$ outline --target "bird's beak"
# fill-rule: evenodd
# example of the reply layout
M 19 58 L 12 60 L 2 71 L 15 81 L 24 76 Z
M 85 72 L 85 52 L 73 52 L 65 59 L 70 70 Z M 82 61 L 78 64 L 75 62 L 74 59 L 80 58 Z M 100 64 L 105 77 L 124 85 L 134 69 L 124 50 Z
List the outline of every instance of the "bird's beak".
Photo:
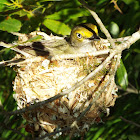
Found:
M 92 40 L 99 41 L 100 39 L 100 37 L 96 35 L 97 36 L 93 36 L 87 39 Z

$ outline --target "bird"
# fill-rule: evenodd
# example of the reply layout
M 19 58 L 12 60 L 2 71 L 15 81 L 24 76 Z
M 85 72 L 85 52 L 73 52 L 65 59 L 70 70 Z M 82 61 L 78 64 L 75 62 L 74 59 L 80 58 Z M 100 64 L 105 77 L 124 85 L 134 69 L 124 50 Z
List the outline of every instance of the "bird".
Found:
M 52 37 L 47 35 L 49 39 L 41 39 L 37 40 L 33 38 L 37 38 L 36 35 L 37 34 L 33 32 L 26 36 L 25 34 L 16 33 L 12 33 L 20 37 L 21 35 L 21 40 L 16 42 L 13 43 L 15 44 L 9 44 L 11 45 L 7 47 L 15 51 L 24 55 L 24 56 L 27 54 L 34 56 L 47 56 L 45 55 L 53 56 L 65 54 L 74 54 L 91 52 L 96 51 L 96 48 L 95 41 L 99 41 L 100 39 L 98 32 L 97 26 L 91 23 L 85 23 L 75 26 L 72 30 L 70 36 L 66 37 L 65 38 L 52 36 Z M 4 46 L 5 47 L 7 45 L 2 44 L 2 46 Z
M 83 53 L 92 52 L 97 50 L 96 48 L 95 41 L 100 41 L 100 36 L 99 38 L 97 26 L 91 23 L 86 23 L 84 24 L 80 24 L 74 27 L 71 32 L 70 36 L 67 37 L 63 40 L 52 41 L 52 43 L 49 43 L 53 46 L 51 48 L 50 44 L 49 47 L 47 47 L 48 51 L 49 49 L 52 54 L 53 52 L 53 55 L 66 54 L 74 54 Z
M 70 41 L 70 45 L 77 50 L 81 53 L 84 52 L 96 51 L 96 47 L 94 43 L 94 41 L 99 41 L 100 39 L 100 37 L 98 35 L 98 31 L 97 26 L 91 23 L 86 23 L 88 24 L 79 24 L 78 26 L 74 27 L 72 31 L 71 30 Z

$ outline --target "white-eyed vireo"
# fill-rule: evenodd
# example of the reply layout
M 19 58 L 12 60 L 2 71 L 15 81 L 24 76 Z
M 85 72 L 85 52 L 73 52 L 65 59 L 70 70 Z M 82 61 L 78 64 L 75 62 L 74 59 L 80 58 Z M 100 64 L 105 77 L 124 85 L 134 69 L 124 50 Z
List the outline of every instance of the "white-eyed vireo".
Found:
M 71 46 L 73 46 L 76 50 L 77 48 L 79 52 L 89 52 L 94 51 L 96 50 L 94 42 L 95 40 L 99 40 L 100 39 L 98 35 L 98 30 L 96 25 L 95 27 L 95 25 L 91 23 L 86 23 L 88 24 L 81 24 L 73 28 L 73 30 L 71 32 L 70 38 L 70 42 Z
M 96 51 L 96 47 L 95 42 L 96 41 L 100 39 L 98 36 L 98 30 L 96 26 L 90 23 L 86 23 L 88 24 L 81 24 L 73 28 L 69 37 L 65 39 L 60 37 L 61 38 L 58 38 L 54 36 L 52 38 L 50 35 L 50 39 L 45 39 L 29 43 L 31 42 L 27 40 L 26 43 L 22 42 L 24 43 L 16 46 L 18 47 L 15 47 L 12 49 L 18 52 L 19 52 L 18 50 L 25 52 L 29 54 L 37 56 L 39 55 L 43 56 L 48 55 L 52 56 L 66 54 L 71 54 L 84 53 L 89 52 Z

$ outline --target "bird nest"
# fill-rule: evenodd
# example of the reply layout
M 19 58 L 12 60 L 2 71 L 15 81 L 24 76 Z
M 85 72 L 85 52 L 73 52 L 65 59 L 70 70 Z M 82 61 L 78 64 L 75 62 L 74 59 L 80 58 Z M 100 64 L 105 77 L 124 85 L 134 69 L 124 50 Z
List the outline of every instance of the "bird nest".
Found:
M 31 132 L 33 134 L 38 132 L 40 136 L 60 130 L 57 134 L 61 135 L 60 131 L 66 128 L 70 128 L 69 131 L 64 131 L 63 134 L 68 134 L 77 135 L 87 131 L 92 124 L 101 122 L 100 116 L 102 112 L 107 114 L 109 106 L 114 106 L 115 101 L 117 96 L 116 93 L 117 89 L 116 85 L 114 81 L 114 76 L 113 71 L 115 71 L 116 64 L 117 58 L 114 57 L 109 61 L 106 64 L 101 70 L 97 71 L 95 75 L 86 80 L 81 84 L 80 83 L 84 78 L 92 72 L 96 70 L 98 66 L 102 64 L 105 60 L 109 54 L 103 54 L 105 55 L 92 56 L 88 55 L 84 57 L 78 57 L 65 59 L 55 60 L 50 60 L 43 56 L 34 56 L 27 58 L 22 63 L 18 63 L 18 67 L 16 69 L 17 75 L 14 82 L 14 90 L 15 92 L 14 97 L 17 102 L 18 108 L 19 109 L 32 106 L 38 104 L 38 106 L 33 109 L 27 111 L 22 114 L 23 118 L 26 119 L 29 125 L 27 125 L 26 130 Z M 49 101 L 40 105 L 40 102 L 46 101 L 51 98 L 56 96 L 60 94 L 59 98 Z M 107 46 L 103 46 L 97 49 L 100 50 L 105 50 L 109 48 Z M 19 53 L 15 58 L 15 59 L 19 58 Z M 61 97 L 61 93 L 66 93 L 64 94 Z

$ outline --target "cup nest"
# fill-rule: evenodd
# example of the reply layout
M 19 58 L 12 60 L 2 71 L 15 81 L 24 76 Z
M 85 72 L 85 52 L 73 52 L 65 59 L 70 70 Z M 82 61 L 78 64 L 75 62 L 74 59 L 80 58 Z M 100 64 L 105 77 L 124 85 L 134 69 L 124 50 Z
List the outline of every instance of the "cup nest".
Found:
M 63 132 L 63 134 L 67 134 L 78 135 L 83 133 L 87 131 L 92 124 L 101 122 L 100 116 L 102 112 L 106 113 L 109 107 L 114 105 L 117 95 L 116 93 L 117 89 L 116 85 L 114 81 L 114 77 L 110 80 L 111 75 L 112 76 L 111 72 L 115 70 L 116 59 L 115 57 L 110 60 L 103 69 L 97 72 L 96 75 L 85 82 L 82 85 L 71 92 L 53 101 L 46 104 L 40 105 L 34 109 L 26 112 L 22 114 L 23 118 L 27 120 L 28 124 L 26 130 L 32 132 L 32 134 L 37 133 L 41 136 L 53 132 L 57 130 L 63 130 L 64 128 L 71 127 L 70 131 Z M 17 73 L 14 83 L 14 90 L 15 92 L 14 97 L 17 102 L 18 108 L 19 109 L 25 108 L 37 103 L 48 99 L 66 90 L 71 88 L 80 81 L 86 76 L 93 71 L 106 59 L 108 55 L 102 55 L 94 57 L 90 56 L 79 58 L 68 59 L 58 60 L 51 61 L 41 56 L 37 56 L 34 62 L 34 57 L 30 58 L 27 62 L 28 57 L 24 63 L 19 63 L 16 69 Z M 87 107 L 91 105 L 90 109 L 77 121 L 76 128 L 71 126 L 87 108 Z M 110 79 L 109 83 L 106 87 L 106 84 Z M 19 56 L 17 54 L 16 58 Z

